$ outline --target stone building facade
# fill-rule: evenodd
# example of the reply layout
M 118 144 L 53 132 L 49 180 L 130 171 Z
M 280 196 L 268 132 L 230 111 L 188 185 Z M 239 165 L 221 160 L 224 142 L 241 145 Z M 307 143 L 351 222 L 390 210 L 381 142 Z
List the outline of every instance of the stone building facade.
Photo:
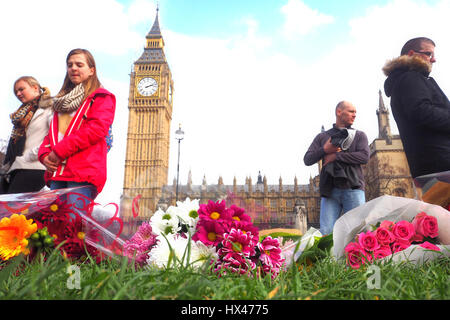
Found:
M 180 184 L 178 187 L 178 200 L 183 201 L 187 196 L 191 199 L 199 199 L 201 203 L 207 203 L 209 200 L 216 201 L 225 199 L 228 207 L 234 204 L 244 209 L 252 218 L 253 223 L 262 229 L 275 228 L 295 228 L 296 223 L 302 224 L 306 227 L 314 226 L 318 227 L 319 222 L 320 200 L 318 175 L 316 178 L 310 178 L 310 183 L 306 185 L 299 185 L 296 176 L 292 184 L 284 184 L 280 177 L 278 185 L 271 185 L 267 183 L 267 179 L 259 173 L 256 182 L 253 182 L 252 177 L 246 177 L 244 185 L 237 185 L 235 176 L 232 186 L 223 184 L 223 180 L 220 176 L 216 184 L 208 184 L 205 177 L 201 185 L 192 185 L 190 177 L 186 184 Z M 176 179 L 174 179 L 173 184 L 163 187 L 162 196 L 158 204 L 159 207 L 166 208 L 171 205 L 176 205 Z M 302 222 L 296 221 L 300 207 L 306 219 L 306 224 L 302 219 Z

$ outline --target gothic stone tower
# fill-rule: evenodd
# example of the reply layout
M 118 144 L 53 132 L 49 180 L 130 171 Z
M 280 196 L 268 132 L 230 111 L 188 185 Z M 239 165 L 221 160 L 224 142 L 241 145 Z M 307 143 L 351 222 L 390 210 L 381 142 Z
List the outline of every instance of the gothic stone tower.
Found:
M 364 166 L 366 189 L 366 199 L 371 200 L 382 195 L 386 194 L 403 197 L 414 198 L 415 194 L 412 180 L 401 140 L 399 135 L 392 135 L 389 120 L 389 112 L 384 103 L 381 90 L 379 92 L 379 104 L 376 112 L 378 120 L 379 133 L 378 137 L 370 145 L 370 158 L 368 164 Z
M 123 193 L 121 207 L 121 216 L 125 219 L 132 217 L 132 208 L 138 204 L 140 220 L 148 219 L 155 210 L 158 201 L 161 195 L 162 186 L 167 184 L 168 175 L 170 130 L 172 115 L 172 106 L 173 82 L 171 72 L 164 53 L 164 42 L 160 29 L 157 9 L 156 17 L 153 25 L 146 37 L 146 43 L 143 54 L 134 64 L 134 68 L 130 75 L 129 106 L 129 114 L 124 178 Z

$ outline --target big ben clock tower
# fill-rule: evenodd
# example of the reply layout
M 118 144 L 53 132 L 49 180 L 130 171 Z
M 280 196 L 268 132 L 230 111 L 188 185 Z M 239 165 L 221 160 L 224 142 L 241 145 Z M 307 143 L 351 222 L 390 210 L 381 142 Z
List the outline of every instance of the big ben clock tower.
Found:
M 159 10 L 158 8 L 153 26 L 146 36 L 146 43 L 143 54 L 134 64 L 134 68 L 130 75 L 130 86 L 128 107 L 129 113 L 123 193 L 121 207 L 121 215 L 123 219 L 132 218 L 133 211 L 139 210 L 139 220 L 147 220 L 155 210 L 160 197 L 162 186 L 167 184 L 168 177 L 169 155 L 170 127 L 172 116 L 172 105 L 173 83 L 172 76 L 164 52 L 164 42 L 160 29 L 158 16 Z

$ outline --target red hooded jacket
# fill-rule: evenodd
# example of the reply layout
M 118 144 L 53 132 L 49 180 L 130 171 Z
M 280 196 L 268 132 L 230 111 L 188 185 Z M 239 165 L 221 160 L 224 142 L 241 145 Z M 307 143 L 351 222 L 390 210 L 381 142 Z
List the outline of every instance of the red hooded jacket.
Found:
M 114 119 L 116 100 L 114 95 L 103 88 L 99 88 L 86 98 L 78 109 L 71 121 L 62 140 L 58 142 L 58 114 L 56 111 L 50 126 L 49 133 L 44 139 L 40 147 L 38 157 L 41 162 L 52 150 L 62 161 L 57 170 L 53 173 L 45 171 L 45 180 L 48 185 L 51 180 L 63 181 L 86 182 L 93 184 L 96 188 L 98 193 L 101 192 L 105 184 L 107 176 L 107 147 L 105 138 Z

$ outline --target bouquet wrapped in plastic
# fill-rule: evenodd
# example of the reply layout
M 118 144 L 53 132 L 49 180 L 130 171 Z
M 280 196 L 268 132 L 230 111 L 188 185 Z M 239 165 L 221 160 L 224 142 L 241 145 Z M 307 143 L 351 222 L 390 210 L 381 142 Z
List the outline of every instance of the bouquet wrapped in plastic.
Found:
M 413 199 L 385 195 L 370 201 L 346 213 L 337 220 L 333 232 L 333 255 L 338 259 L 347 258 L 347 263 L 353 267 L 378 259 L 390 259 L 394 261 L 403 261 L 407 260 L 415 263 L 419 263 L 445 255 L 450 257 L 450 212 L 440 206 Z M 430 233 L 436 245 L 427 245 L 415 227 L 417 221 L 424 217 L 434 226 L 427 226 L 428 230 L 435 228 L 436 234 Z
M 118 207 L 115 203 L 102 206 L 93 202 L 79 192 L 82 187 L 42 191 L 31 193 L 0 195 L 0 259 L 5 261 L 22 253 L 26 255 L 31 259 L 38 253 L 45 253 L 57 247 L 65 258 L 76 260 L 83 260 L 89 257 L 98 262 L 108 256 L 112 257 L 121 252 L 124 241 L 120 238 L 124 222 L 118 217 Z
M 123 236 L 124 222 L 119 216 L 118 206 L 113 203 L 103 206 L 91 201 L 80 193 L 79 187 L 30 193 L 0 196 L 0 261 L 6 261 L 23 253 L 30 259 L 40 253 L 44 254 L 57 248 L 65 258 L 78 261 L 89 259 L 97 263 L 108 257 L 126 257 L 136 267 L 162 268 L 181 267 L 190 267 L 197 269 L 210 266 L 213 272 L 222 275 L 228 273 L 277 277 L 284 263 L 279 241 L 269 236 L 259 240 L 259 230 L 253 224 L 249 215 L 241 208 L 234 205 L 227 207 L 225 201 L 210 202 L 201 205 L 198 200 L 187 199 L 164 211 L 160 209 L 153 214 L 150 220 L 142 222 L 135 233 L 129 239 Z M 133 211 L 135 217 L 139 214 Z

